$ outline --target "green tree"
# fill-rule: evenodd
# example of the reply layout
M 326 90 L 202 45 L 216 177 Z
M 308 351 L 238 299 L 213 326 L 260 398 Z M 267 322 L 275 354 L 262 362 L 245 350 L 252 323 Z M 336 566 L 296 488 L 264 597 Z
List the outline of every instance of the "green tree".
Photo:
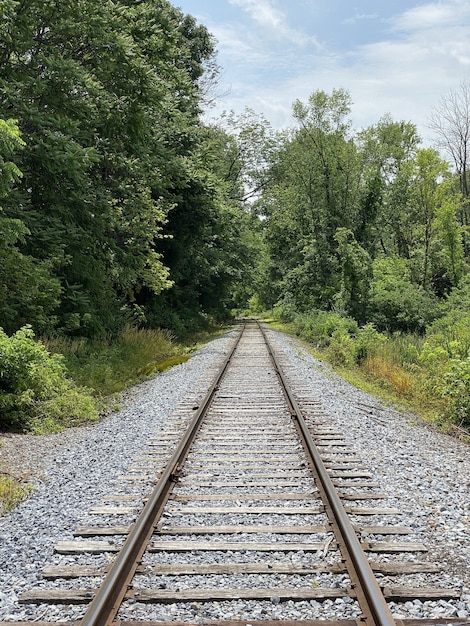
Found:
M 435 220 L 435 229 L 438 248 L 438 252 L 440 264 L 443 268 L 444 274 L 450 281 L 453 287 L 458 287 L 461 279 L 466 269 L 465 263 L 463 243 L 463 229 L 458 218 L 461 202 L 460 198 L 455 195 L 448 195 L 437 209 Z
M 374 256 L 380 253 L 387 255 L 397 255 L 408 258 L 410 254 L 410 245 L 407 220 L 408 192 L 409 186 L 407 177 L 402 176 L 403 167 L 410 161 L 415 159 L 420 140 L 415 126 L 408 122 L 394 122 L 390 116 L 386 115 L 376 124 L 362 131 L 358 137 L 358 147 L 361 154 L 363 183 L 361 187 L 362 199 L 361 203 L 363 225 L 362 229 L 363 236 L 358 239 Z
M 396 256 L 374 259 L 372 267 L 373 274 L 370 286 L 368 319 L 380 330 L 392 332 L 423 332 L 426 326 L 434 320 L 439 314 L 437 302 L 433 295 L 415 283 L 412 279 L 409 261 Z
M 31 233 L 21 244 L 22 252 L 49 265 L 61 285 L 62 295 L 58 313 L 60 326 L 68 332 L 93 333 L 114 329 L 132 317 L 137 295 L 144 288 L 157 294 L 171 285 L 159 251 L 162 225 L 174 203 L 175 185 L 191 152 L 194 133 L 198 126 L 200 83 L 205 63 L 212 58 L 213 44 L 208 32 L 165 0 L 134 3 L 129 2 L 99 3 L 88 0 L 59 2 L 31 0 L 26 3 L 7 2 L 0 52 L 0 115 L 13 110 L 27 145 L 19 163 L 24 178 L 5 203 L 5 216 L 22 221 Z
M 59 282 L 51 276 L 51 264 L 47 262 L 39 262 L 30 256 L 22 254 L 18 246 L 24 243 L 30 232 L 21 219 L 6 217 L 0 206 L 0 325 L 8 332 L 13 332 L 19 325 L 30 323 L 43 332 L 53 327 L 54 318 L 52 313 L 57 305 L 60 292 Z M 8 201 L 8 197 L 15 184 L 21 180 L 22 174 L 14 160 L 18 153 L 25 145 L 20 136 L 15 120 L 0 120 L 0 202 Z
M 432 149 L 420 149 L 417 153 L 416 160 L 408 162 L 405 175 L 409 176 L 410 182 L 408 225 L 408 230 L 412 239 L 411 250 L 411 256 L 414 262 L 417 282 L 425 289 L 429 289 L 433 266 L 433 246 L 436 234 L 435 230 L 437 213 L 443 202 L 449 188 L 441 180 L 449 177 L 448 164 L 440 158 L 438 152 Z
M 235 137 L 228 140 L 226 132 L 216 127 L 200 128 L 198 142 L 193 144 L 193 158 L 186 162 L 184 181 L 176 185 L 179 195 L 174 194 L 175 203 L 164 227 L 164 238 L 160 245 L 165 263 L 170 269 L 174 286 L 156 299 L 146 289 L 142 294 L 148 307 L 152 310 L 152 322 L 172 327 L 181 335 L 196 328 L 209 315 L 220 319 L 226 317 L 229 310 L 234 307 L 244 307 L 252 293 L 256 252 L 259 242 L 258 229 L 258 218 L 248 211 L 238 194 L 240 185 L 238 176 L 232 178 Z
M 338 254 L 341 265 L 341 289 L 337 295 L 335 304 L 338 309 L 362 323 L 367 322 L 366 315 L 371 275 L 371 259 L 368 253 L 356 240 L 353 233 L 349 229 L 343 228 L 338 228 L 335 235 L 335 239 L 338 245 Z
M 294 117 L 300 128 L 283 136 L 281 146 L 271 167 L 270 184 L 260 204 L 260 211 L 265 217 L 267 243 L 273 261 L 270 265 L 271 278 L 278 286 L 277 293 L 280 298 L 288 297 L 302 310 L 313 307 L 322 308 L 332 307 L 343 287 L 342 270 L 347 262 L 341 256 L 343 252 L 335 236 L 339 229 L 348 229 L 353 235 L 363 229 L 363 218 L 360 214 L 360 163 L 349 120 L 350 96 L 345 90 L 335 90 L 330 94 L 320 91 L 312 93 L 307 104 L 294 102 Z

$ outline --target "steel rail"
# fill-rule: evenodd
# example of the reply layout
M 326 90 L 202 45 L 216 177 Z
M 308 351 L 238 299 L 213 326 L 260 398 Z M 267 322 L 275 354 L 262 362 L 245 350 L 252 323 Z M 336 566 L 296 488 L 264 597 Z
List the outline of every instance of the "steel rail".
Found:
M 305 445 L 315 467 L 322 489 L 325 494 L 335 522 L 338 527 L 356 576 L 365 599 L 367 607 L 360 606 L 365 614 L 365 623 L 374 626 L 396 626 L 397 624 L 387 604 L 366 556 L 360 544 L 359 540 L 323 462 L 303 416 L 302 412 L 293 394 L 289 384 L 273 351 L 263 327 L 258 323 L 260 329 L 266 342 L 270 355 L 291 410 L 291 415 L 296 422 L 304 440 Z
M 113 562 L 101 585 L 89 605 L 82 619 L 78 622 L 79 626 L 109 626 L 113 621 L 116 615 L 141 558 L 158 522 L 159 518 L 177 477 L 178 468 L 185 459 L 235 351 L 240 341 L 245 325 L 244 323 L 238 336 L 210 388 L 190 422 L 183 436 L 142 511 L 130 531 L 120 551 Z

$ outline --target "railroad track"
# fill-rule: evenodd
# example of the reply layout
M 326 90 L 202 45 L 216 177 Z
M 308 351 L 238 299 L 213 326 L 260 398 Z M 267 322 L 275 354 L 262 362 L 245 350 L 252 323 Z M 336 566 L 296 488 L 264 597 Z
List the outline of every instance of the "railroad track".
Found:
M 208 623 L 231 625 L 281 623 L 331 626 L 417 624 L 469 624 L 470 620 L 456 619 L 395 620 L 391 608 L 407 602 L 459 598 L 458 592 L 436 586 L 414 587 L 406 582 L 418 573 L 437 574 L 439 567 L 418 557 L 427 548 L 414 538 L 412 528 L 387 524 L 387 518 L 400 512 L 386 505 L 387 496 L 348 446 L 340 432 L 332 428 L 317 399 L 303 394 L 301 383 L 288 380 L 290 368 L 272 353 L 264 333 L 255 322 L 244 324 L 234 346 L 204 398 L 183 403 L 162 433 L 157 433 L 144 453 L 120 480 L 121 490 L 89 512 L 96 522 L 75 530 L 76 540 L 56 544 L 57 561 L 44 569 L 42 585 L 22 595 L 20 602 L 38 609 L 30 621 L 41 625 L 62 622 L 84 626 L 155 624 Z M 54 621 L 43 621 L 51 604 L 63 606 L 63 612 L 54 611 Z

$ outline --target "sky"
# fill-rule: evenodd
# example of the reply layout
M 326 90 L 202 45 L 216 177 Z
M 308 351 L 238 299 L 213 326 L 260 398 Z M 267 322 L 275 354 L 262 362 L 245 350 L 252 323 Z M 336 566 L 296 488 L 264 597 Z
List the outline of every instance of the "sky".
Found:
M 384 114 L 390 114 L 395 121 L 408 121 L 416 124 L 424 143 L 432 143 L 433 135 L 427 124 L 434 107 L 452 91 L 458 91 L 462 83 L 470 80 L 470 0 L 431 0 L 419 2 L 415 0 L 172 0 L 173 4 L 193 16 L 210 31 L 217 41 L 217 61 L 221 68 L 217 90 L 219 97 L 214 108 L 207 113 L 208 117 L 217 117 L 225 110 L 240 114 L 248 107 L 263 115 L 278 129 L 295 126 L 292 116 L 292 103 L 297 99 L 307 103 L 310 94 L 318 89 L 331 93 L 334 88 L 346 88 L 350 93 L 353 103 L 351 118 L 355 128 L 360 129 L 377 123 Z

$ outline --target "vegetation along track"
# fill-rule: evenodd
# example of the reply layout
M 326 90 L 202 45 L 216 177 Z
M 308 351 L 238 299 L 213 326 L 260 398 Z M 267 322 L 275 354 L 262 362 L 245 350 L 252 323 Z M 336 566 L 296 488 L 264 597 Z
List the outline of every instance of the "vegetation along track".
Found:
M 328 415 L 319 409 L 318 398 L 304 397 L 298 384 L 295 398 L 287 381 L 288 369 L 273 355 L 261 326 L 247 321 L 203 401 L 196 406 L 186 401 L 174 414 L 168 428 L 151 440 L 147 451 L 121 480 L 126 492 L 106 498 L 106 503 L 90 511 L 103 523 L 76 529 L 77 541 L 60 542 L 55 549 L 66 561 L 44 568 L 44 585 L 22 595 L 21 602 L 38 607 L 34 623 L 43 625 L 50 604 L 64 607 L 58 621 L 93 626 L 115 623 L 130 626 L 145 623 L 269 624 L 267 616 L 279 623 L 300 623 L 294 606 L 311 606 L 312 619 L 303 619 L 304 625 L 321 625 L 464 624 L 470 621 L 461 619 L 396 620 L 390 606 L 414 600 L 457 598 L 459 593 L 434 585 L 413 587 L 406 582 L 412 575 L 437 572 L 438 567 L 415 557 L 427 548 L 414 540 L 412 528 L 387 524 L 386 519 L 398 511 L 383 506 L 385 498 L 338 431 L 329 425 Z M 237 603 L 244 620 L 221 619 L 214 606 Z M 377 574 L 394 584 L 378 584 Z

